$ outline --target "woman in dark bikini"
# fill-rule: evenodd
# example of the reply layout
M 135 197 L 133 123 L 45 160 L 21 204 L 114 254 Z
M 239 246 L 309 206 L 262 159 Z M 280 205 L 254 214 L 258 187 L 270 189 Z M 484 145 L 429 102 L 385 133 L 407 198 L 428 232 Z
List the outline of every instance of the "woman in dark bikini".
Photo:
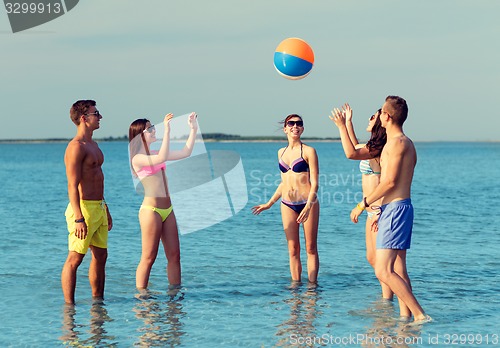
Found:
M 317 155 L 315 149 L 310 146 L 303 144 L 300 138 L 304 130 L 303 121 L 299 115 L 293 114 L 286 117 L 283 130 L 288 140 L 288 145 L 278 151 L 278 162 L 282 180 L 275 193 L 267 203 L 255 206 L 251 209 L 256 216 L 271 207 L 281 196 L 281 211 L 283 226 L 287 240 L 290 260 L 290 270 L 293 281 L 301 282 L 302 267 L 300 257 L 300 250 L 299 227 L 303 225 L 306 246 L 308 279 L 312 283 L 316 283 L 319 269 L 319 258 L 317 248 L 317 240 L 319 216 L 319 203 L 317 199 L 319 169 Z
M 188 120 L 190 133 L 185 146 L 182 150 L 174 151 L 169 150 L 170 122 L 174 115 L 170 114 L 166 115 L 164 121 L 164 137 L 159 151 L 150 151 L 150 145 L 157 140 L 155 127 L 146 119 L 137 119 L 130 125 L 129 134 L 131 166 L 133 175 L 140 180 L 144 193 L 144 199 L 139 211 L 139 219 L 142 237 L 142 250 L 141 259 L 136 272 L 136 288 L 141 291 L 147 289 L 151 269 L 156 259 L 159 247 L 160 239 L 163 244 L 167 262 L 167 274 L 170 287 L 178 287 L 181 282 L 180 248 L 177 225 L 170 198 L 165 171 L 165 162 L 169 160 L 176 160 L 190 156 L 193 149 L 197 130 L 196 113 L 190 113 Z

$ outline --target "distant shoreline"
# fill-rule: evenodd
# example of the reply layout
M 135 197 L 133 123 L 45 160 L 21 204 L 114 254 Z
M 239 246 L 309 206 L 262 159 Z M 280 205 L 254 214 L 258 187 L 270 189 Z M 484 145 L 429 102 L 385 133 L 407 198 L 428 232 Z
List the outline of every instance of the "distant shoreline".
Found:
M 270 136 L 242 136 L 210 133 L 208 134 L 203 134 L 203 141 L 207 143 L 246 143 L 283 143 L 287 141 L 286 137 Z M 22 144 L 67 143 L 73 138 L 48 138 L 46 139 L 0 139 L 0 144 Z M 414 142 L 423 143 L 499 143 L 500 140 L 483 140 L 479 141 L 463 140 L 427 140 L 421 141 L 417 140 Z M 304 142 L 340 142 L 340 138 L 304 137 L 300 139 Z M 122 137 L 117 137 L 95 138 L 95 141 L 100 142 L 128 142 L 128 138 L 124 136 Z M 175 138 L 170 140 L 173 142 L 184 142 L 186 138 Z
M 243 136 L 218 133 L 201 134 L 204 142 L 287 142 L 286 137 L 270 136 Z M 72 138 L 49 138 L 47 139 L 0 139 L 0 144 L 19 143 L 68 143 Z M 312 142 L 339 142 L 341 138 L 335 138 L 307 137 L 303 137 L 302 140 Z M 125 136 L 117 137 L 95 138 L 95 141 L 100 142 L 128 142 L 128 138 Z M 188 138 L 186 137 L 170 139 L 173 142 L 179 142 L 184 141 Z

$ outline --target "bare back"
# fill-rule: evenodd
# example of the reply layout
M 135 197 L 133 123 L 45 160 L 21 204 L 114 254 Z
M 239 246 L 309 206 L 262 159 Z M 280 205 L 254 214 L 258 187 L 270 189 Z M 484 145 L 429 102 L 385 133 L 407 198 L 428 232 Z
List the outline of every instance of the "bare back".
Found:
M 402 134 L 389 138 L 381 154 L 381 174 L 380 181 L 389 182 L 394 185 L 385 195 L 382 200 L 382 204 L 386 204 L 392 202 L 405 199 L 411 197 L 411 185 L 417 160 L 417 154 L 413 142 L 405 134 Z

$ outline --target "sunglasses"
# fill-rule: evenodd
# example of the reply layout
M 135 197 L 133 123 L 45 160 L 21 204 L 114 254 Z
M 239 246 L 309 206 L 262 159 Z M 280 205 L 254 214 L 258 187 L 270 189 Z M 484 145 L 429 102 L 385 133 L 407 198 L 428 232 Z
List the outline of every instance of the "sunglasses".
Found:
M 291 120 L 287 121 L 286 125 L 289 127 L 293 127 L 295 125 L 298 127 L 303 127 L 303 121 L 299 120 L 300 121 L 289 121 Z
M 96 111 L 92 113 L 88 113 L 84 114 L 84 116 L 91 115 L 96 115 L 94 116 L 98 117 L 102 116 L 98 110 L 96 110 Z
M 369 122 L 370 121 L 374 120 L 376 116 L 374 115 L 373 115 L 369 118 Z
M 152 133 L 154 130 L 155 132 L 155 126 L 153 126 L 155 125 L 151 126 L 145 129 L 143 132 Z

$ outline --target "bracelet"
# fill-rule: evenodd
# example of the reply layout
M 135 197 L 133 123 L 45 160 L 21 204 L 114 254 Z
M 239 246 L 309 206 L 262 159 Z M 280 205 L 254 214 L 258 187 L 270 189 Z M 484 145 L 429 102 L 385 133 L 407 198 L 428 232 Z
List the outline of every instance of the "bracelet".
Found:
M 366 210 L 365 209 L 365 207 L 363 207 L 358 203 L 356 207 L 362 211 Z
M 367 197 L 364 197 L 363 200 L 363 202 L 365 206 L 366 209 L 367 207 L 368 209 L 369 205 L 367 202 Z
M 80 223 L 85 222 L 85 218 L 83 217 L 79 219 L 75 219 L 75 223 Z

